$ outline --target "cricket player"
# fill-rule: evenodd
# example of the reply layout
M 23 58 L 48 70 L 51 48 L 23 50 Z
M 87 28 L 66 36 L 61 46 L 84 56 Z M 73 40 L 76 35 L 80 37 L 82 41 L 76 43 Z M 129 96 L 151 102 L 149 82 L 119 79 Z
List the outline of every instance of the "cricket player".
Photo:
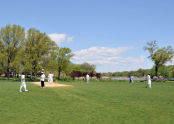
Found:
M 49 83 L 53 83 L 53 75 L 50 71 L 50 74 L 48 76 L 48 81 Z
M 24 87 L 24 90 L 25 92 L 29 90 L 26 89 L 25 76 L 23 72 L 22 71 L 21 79 L 21 83 L 19 92 L 22 92 L 22 88 Z
M 40 80 L 41 78 L 41 88 L 44 88 L 45 86 L 44 82 L 45 80 L 45 75 L 42 71 L 41 75 Z
M 89 80 L 89 75 L 87 73 L 86 77 L 86 81 L 88 84 Z
M 147 84 L 146 88 L 151 88 L 151 78 L 149 73 L 147 76 Z
M 48 78 L 48 82 L 51 83 L 51 73 L 49 73 Z
M 129 77 L 130 83 L 133 83 L 133 77 L 130 75 Z

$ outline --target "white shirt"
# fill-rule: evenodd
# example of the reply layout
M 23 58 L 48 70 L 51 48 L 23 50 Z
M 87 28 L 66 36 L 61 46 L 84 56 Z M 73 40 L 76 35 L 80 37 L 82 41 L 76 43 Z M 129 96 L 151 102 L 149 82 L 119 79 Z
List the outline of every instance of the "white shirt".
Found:
M 147 75 L 147 80 L 148 84 L 151 84 L 151 79 L 150 75 Z
M 48 78 L 51 78 L 51 74 L 50 75 L 49 73 Z
M 25 82 L 25 75 L 22 74 L 21 77 L 21 82 Z
M 151 79 L 150 75 L 147 75 L 147 79 L 148 81 L 151 80 Z
M 89 75 L 87 73 L 86 78 L 89 79 Z
M 40 78 L 42 82 L 43 81 L 45 80 L 45 74 L 42 74 Z
M 49 78 L 53 78 L 53 74 L 49 74 L 48 76 Z

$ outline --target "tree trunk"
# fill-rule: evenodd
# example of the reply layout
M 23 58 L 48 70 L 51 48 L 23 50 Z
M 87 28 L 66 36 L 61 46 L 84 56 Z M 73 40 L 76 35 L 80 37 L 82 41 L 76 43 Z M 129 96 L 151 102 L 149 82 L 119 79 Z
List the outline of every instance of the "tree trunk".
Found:
M 7 68 L 7 78 L 9 81 L 9 68 Z
M 32 72 L 30 72 L 30 78 L 32 81 Z
M 58 80 L 60 80 L 60 74 L 61 72 L 59 68 L 58 73 Z
M 9 67 L 10 63 L 10 59 L 8 57 L 8 61 L 7 70 L 7 78 L 9 81 L 9 69 L 10 71 Z
M 17 78 L 19 78 L 19 73 L 17 73 Z
M 13 73 L 13 78 L 17 77 L 15 76 L 16 74 L 14 70 L 13 72 L 12 75 Z
M 158 65 L 155 65 L 155 76 L 159 77 L 158 76 Z
M 35 64 L 34 65 L 34 69 L 33 67 L 34 71 L 34 82 L 36 79 L 36 75 L 37 71 L 36 66 L 36 62 L 34 62 Z
M 34 82 L 36 79 L 36 73 L 34 73 Z

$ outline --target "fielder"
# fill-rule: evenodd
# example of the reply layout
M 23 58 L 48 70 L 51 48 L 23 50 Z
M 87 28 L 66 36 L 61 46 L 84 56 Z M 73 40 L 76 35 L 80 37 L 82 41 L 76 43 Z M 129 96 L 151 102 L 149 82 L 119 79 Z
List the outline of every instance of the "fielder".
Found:
M 40 80 L 41 78 L 41 88 L 44 88 L 45 86 L 44 82 L 45 80 L 45 75 L 42 71 L 41 75 Z
M 26 89 L 25 76 L 23 72 L 22 71 L 21 79 L 21 83 L 19 92 L 22 92 L 22 88 L 24 87 L 24 90 L 25 92 L 29 90 Z
M 147 84 L 146 88 L 151 88 L 151 78 L 149 73 L 147 76 Z
M 130 75 L 129 77 L 130 83 L 133 83 L 133 77 Z
M 48 81 L 49 83 L 53 83 L 53 76 L 54 76 L 50 71 L 50 74 L 48 76 Z
M 87 73 L 86 77 L 86 81 L 88 84 L 89 80 L 89 75 Z

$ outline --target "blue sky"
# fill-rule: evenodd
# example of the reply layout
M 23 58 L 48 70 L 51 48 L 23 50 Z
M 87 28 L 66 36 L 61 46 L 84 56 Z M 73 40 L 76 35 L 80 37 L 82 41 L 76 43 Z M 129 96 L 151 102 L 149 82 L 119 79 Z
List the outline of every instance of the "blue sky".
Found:
M 0 28 L 8 24 L 18 24 L 28 29 L 31 27 L 38 29 L 42 32 L 46 33 L 61 46 L 69 47 L 75 55 L 72 61 L 75 63 L 79 63 L 88 62 L 97 66 L 96 70 L 102 72 L 111 72 L 129 70 L 135 70 L 139 68 L 151 68 L 154 64 L 147 58 L 149 52 L 142 50 L 147 41 L 156 40 L 158 41 L 159 46 L 165 46 L 169 45 L 174 46 L 174 15 L 173 17 L 174 9 L 174 1 L 170 0 L 61 0 L 32 0 L 28 1 L 18 0 L 9 1 L 11 0 L 2 1 L 0 0 Z

